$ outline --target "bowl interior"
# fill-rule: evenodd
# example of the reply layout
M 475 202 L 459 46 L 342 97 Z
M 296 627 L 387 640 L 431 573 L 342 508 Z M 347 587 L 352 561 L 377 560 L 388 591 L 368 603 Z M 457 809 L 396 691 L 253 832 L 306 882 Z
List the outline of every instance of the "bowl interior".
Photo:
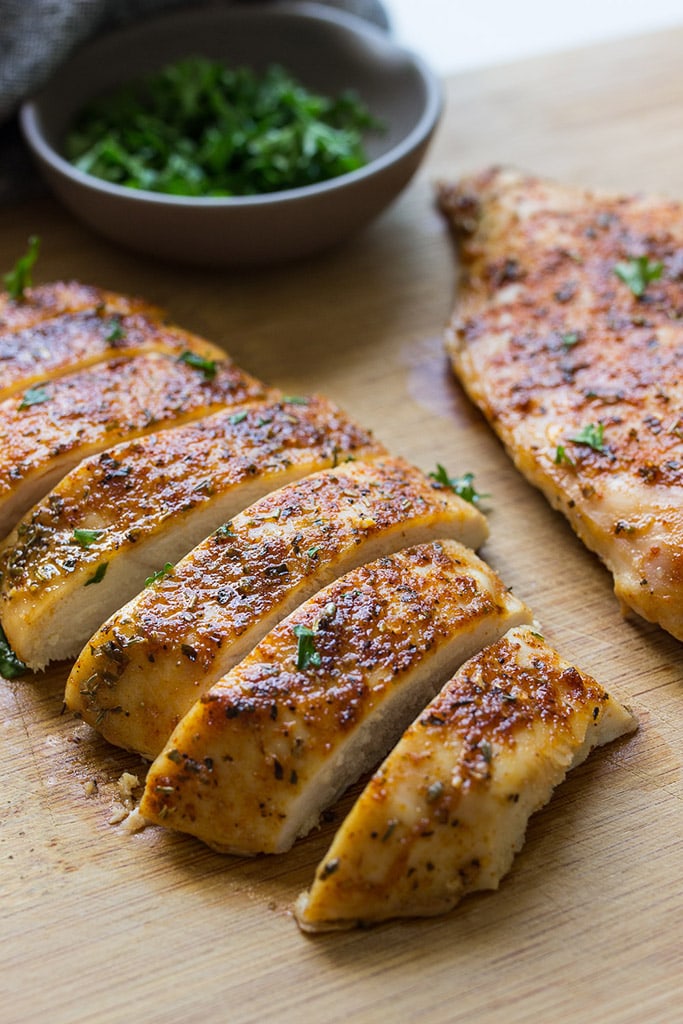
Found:
M 78 112 L 88 100 L 121 84 L 148 75 L 170 61 L 197 54 L 261 72 L 271 63 L 279 63 L 313 89 L 331 94 L 353 88 L 383 125 L 383 131 L 369 133 L 365 140 L 369 160 L 374 161 L 416 142 L 415 136 L 427 135 L 438 115 L 439 90 L 419 60 L 396 45 L 385 33 L 357 18 L 320 5 L 283 3 L 272 6 L 262 4 L 170 14 L 111 34 L 80 50 L 32 103 L 36 128 L 45 142 L 60 154 L 64 136 Z

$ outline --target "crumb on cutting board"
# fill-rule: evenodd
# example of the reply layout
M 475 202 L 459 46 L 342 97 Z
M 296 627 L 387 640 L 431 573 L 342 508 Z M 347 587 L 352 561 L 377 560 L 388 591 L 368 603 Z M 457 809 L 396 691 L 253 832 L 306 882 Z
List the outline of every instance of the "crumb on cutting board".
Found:
M 99 791 L 97 780 L 94 778 L 90 778 L 82 781 L 85 796 L 89 798 L 95 796 Z
M 137 831 L 144 826 L 144 820 L 137 810 L 135 803 L 135 792 L 142 787 L 138 776 L 130 772 L 124 771 L 117 782 L 117 790 L 116 801 L 112 807 L 112 813 L 109 819 L 109 825 L 120 825 L 132 818 L 131 824 L 135 827 L 126 826 L 126 831 Z

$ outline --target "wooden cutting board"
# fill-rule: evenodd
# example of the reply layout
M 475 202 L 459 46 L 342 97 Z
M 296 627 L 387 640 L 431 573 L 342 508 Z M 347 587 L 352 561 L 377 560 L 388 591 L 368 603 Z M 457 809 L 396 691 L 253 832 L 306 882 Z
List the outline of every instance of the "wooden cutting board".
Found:
M 190 838 L 150 829 L 131 837 L 110 822 L 122 771 L 145 774 L 141 760 L 110 748 L 61 709 L 66 667 L 0 686 L 2 745 L 0 824 L 0 1019 L 4 1022 L 253 1022 L 496 1022 L 669 1022 L 680 1019 L 683 990 L 683 860 L 682 819 L 683 678 L 681 645 L 654 627 L 621 617 L 608 575 L 540 496 L 514 471 L 494 437 L 451 378 L 440 344 L 453 293 L 454 259 L 447 233 L 432 204 L 432 183 L 492 162 L 513 163 L 572 182 L 628 189 L 658 190 L 683 197 L 683 30 L 456 77 L 449 81 L 447 110 L 429 161 L 403 198 L 367 233 L 335 252 L 305 263 L 265 272 L 205 272 L 166 266 L 117 249 L 94 236 L 48 199 L 1 211 L 0 266 L 9 267 L 34 231 L 44 240 L 36 279 L 75 278 L 148 298 L 167 307 L 174 320 L 225 345 L 240 365 L 290 392 L 326 391 L 394 449 L 428 470 L 441 461 L 453 474 L 474 470 L 480 490 L 488 492 L 491 536 L 482 553 L 534 608 L 552 642 L 635 708 L 640 733 L 590 757 L 531 821 L 525 847 L 498 892 L 472 896 L 449 916 L 309 939 L 299 933 L 289 910 L 331 840 L 333 822 L 280 858 L 240 859 L 218 856 Z

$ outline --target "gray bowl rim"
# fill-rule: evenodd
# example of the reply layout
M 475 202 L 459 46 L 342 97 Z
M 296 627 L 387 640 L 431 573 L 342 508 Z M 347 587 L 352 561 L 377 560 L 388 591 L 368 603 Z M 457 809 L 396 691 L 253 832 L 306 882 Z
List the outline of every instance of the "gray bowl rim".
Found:
M 57 70 L 36 96 L 22 103 L 19 114 L 21 129 L 30 148 L 56 171 L 86 188 L 137 203 L 152 203 L 166 208 L 183 207 L 217 209 L 259 207 L 299 201 L 350 186 L 379 173 L 398 162 L 426 141 L 439 121 L 443 107 L 443 94 L 440 80 L 419 55 L 393 40 L 386 31 L 360 17 L 334 7 L 298 0 L 298 2 L 279 2 L 275 5 L 264 3 L 235 7 L 200 9 L 171 12 L 106 34 L 81 47 L 73 56 L 78 56 L 118 37 L 123 41 L 132 35 L 152 30 L 155 24 L 186 24 L 210 17 L 227 21 L 236 15 L 272 15 L 293 20 L 326 21 L 370 41 L 380 42 L 417 71 L 425 88 L 426 100 L 421 116 L 411 131 L 394 146 L 359 169 L 316 184 L 253 196 L 215 197 L 180 196 L 117 185 L 81 171 L 63 157 L 46 140 L 38 125 L 41 97 L 59 77 L 61 70 Z

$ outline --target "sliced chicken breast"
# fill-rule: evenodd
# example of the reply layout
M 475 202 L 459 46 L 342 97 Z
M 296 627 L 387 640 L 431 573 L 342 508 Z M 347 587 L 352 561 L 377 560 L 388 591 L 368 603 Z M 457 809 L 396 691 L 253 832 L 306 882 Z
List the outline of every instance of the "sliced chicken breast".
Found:
M 386 458 L 370 464 L 355 462 L 319 472 L 271 493 L 224 525 L 105 623 L 84 648 L 67 681 L 65 702 L 113 743 L 155 758 L 180 719 L 206 690 L 244 656 L 281 619 L 323 586 L 352 568 L 405 545 L 441 537 L 454 537 L 476 547 L 486 538 L 486 521 L 479 511 L 450 492 L 437 488 L 418 470 L 399 459 Z
M 30 669 L 41 669 L 51 660 L 75 657 L 101 623 L 144 587 L 145 579 L 169 562 L 174 563 L 219 526 L 275 487 L 352 458 L 372 458 L 387 452 L 327 399 L 314 396 L 304 399 L 261 402 L 222 411 L 204 419 L 126 442 L 83 461 L 25 516 L 0 549 L 0 619 L 11 648 Z M 106 565 L 106 574 L 96 587 L 88 585 L 99 566 Z
M 110 447 L 123 440 L 212 413 L 221 408 L 267 395 L 265 387 L 226 359 L 221 362 L 197 366 L 193 361 L 157 353 L 144 353 L 132 358 L 114 359 L 45 383 L 0 403 L 0 537 L 4 537 L 22 515 L 83 458 Z
M 529 816 L 548 801 L 555 786 L 596 747 L 635 729 L 634 716 L 589 676 L 564 661 L 531 629 L 518 627 L 466 663 L 419 716 L 374 775 L 338 831 L 310 890 L 296 903 L 296 920 L 305 931 L 321 931 L 374 923 L 391 918 L 440 914 L 452 908 L 467 892 L 496 888 L 522 845 Z M 173 773 L 150 780 L 161 788 L 160 805 L 166 796 L 171 802 L 170 823 L 180 787 Z M 210 793 L 212 772 L 200 762 L 196 776 Z M 201 815 L 205 797 L 198 787 L 196 806 Z M 177 750 L 181 758 L 185 748 L 177 743 L 165 755 Z M 174 771 L 183 772 L 182 759 Z
M 530 612 L 473 553 L 453 540 L 414 546 L 356 569 L 321 591 L 283 621 L 247 657 L 203 696 L 182 720 L 150 770 L 139 811 L 146 819 L 195 835 L 218 850 L 242 855 L 283 852 L 316 825 L 323 810 L 365 771 L 377 764 L 415 715 L 434 694 L 457 665 L 515 623 L 530 621 Z
M 29 328 L 43 321 L 80 311 L 101 309 L 104 315 L 127 315 L 137 312 L 143 312 L 153 316 L 161 316 L 161 310 L 142 299 L 128 297 L 74 281 L 51 283 L 27 288 L 22 299 L 12 299 L 8 293 L 0 293 L 0 335 Z
M 683 205 L 665 200 L 597 194 L 563 187 L 509 170 L 494 169 L 441 190 L 440 202 L 459 240 L 464 273 L 447 342 L 456 374 L 502 440 L 520 470 L 565 514 L 580 538 L 610 568 L 621 604 L 683 639 L 683 305 L 680 294 L 683 263 Z
M 165 323 L 158 318 L 142 312 L 113 312 L 110 306 L 104 305 L 96 308 L 67 314 L 43 321 L 29 328 L 0 335 L 0 401 L 51 379 L 81 370 L 91 365 L 117 357 L 132 356 L 141 352 L 164 352 L 173 356 L 207 361 L 203 365 L 209 368 L 211 364 L 225 359 L 225 352 L 199 337 Z

